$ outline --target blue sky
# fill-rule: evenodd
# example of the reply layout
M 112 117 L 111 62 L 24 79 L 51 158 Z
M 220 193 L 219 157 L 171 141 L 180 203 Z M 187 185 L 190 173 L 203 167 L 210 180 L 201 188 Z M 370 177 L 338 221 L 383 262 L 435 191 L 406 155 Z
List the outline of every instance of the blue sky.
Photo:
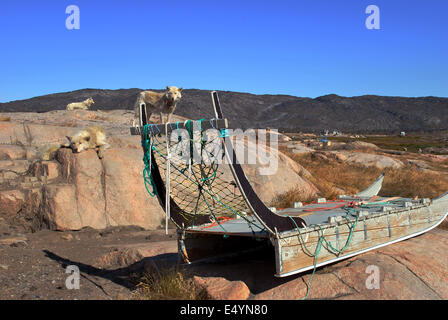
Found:
M 109 1 L 97 0 L 13 1 L 1 0 L 0 8 L 0 102 L 22 99 L 44 94 L 88 88 L 116 89 L 121 88 L 162 88 L 169 84 L 190 88 L 226 90 L 264 94 L 286 94 L 309 97 L 333 93 L 346 96 L 373 94 L 395 96 L 448 96 L 448 0 L 344 0 L 280 0 L 274 1 L 252 0 L 185 0 L 155 1 L 147 0 Z M 380 10 L 380 30 L 368 30 L 365 26 L 367 5 L 376 4 Z M 80 8 L 80 30 L 66 30 L 66 7 L 73 4 Z

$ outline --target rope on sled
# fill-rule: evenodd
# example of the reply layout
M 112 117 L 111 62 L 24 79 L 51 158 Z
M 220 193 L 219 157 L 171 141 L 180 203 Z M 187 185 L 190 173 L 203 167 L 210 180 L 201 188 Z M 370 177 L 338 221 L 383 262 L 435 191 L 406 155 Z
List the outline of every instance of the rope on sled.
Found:
M 153 147 L 153 143 L 151 138 L 148 132 L 149 125 L 145 125 L 143 129 L 143 134 L 141 142 L 144 154 L 143 159 L 145 166 L 143 170 L 143 177 L 146 190 L 149 195 L 153 198 L 157 194 L 154 181 L 151 172 L 152 164 L 151 151 Z M 152 191 L 148 190 L 151 185 Z
M 313 265 L 313 271 L 308 282 L 306 295 L 301 300 L 306 300 L 309 295 L 311 287 L 311 282 L 313 278 L 317 268 L 318 258 L 322 248 L 323 247 L 328 251 L 338 256 L 342 254 L 350 244 L 352 240 L 354 230 L 358 223 L 359 217 L 360 216 L 356 215 L 356 219 L 353 223 L 349 217 L 350 212 L 354 208 L 347 208 L 347 214 L 344 216 L 350 224 L 349 230 L 350 229 L 348 237 L 346 243 L 343 248 L 339 250 L 334 247 L 331 243 L 326 237 L 322 228 L 321 225 L 317 224 L 310 225 L 309 227 L 318 227 L 321 232 L 318 242 L 315 249 L 314 254 L 309 250 L 306 245 L 299 227 L 291 216 L 288 216 L 293 222 L 299 234 L 300 240 L 304 249 L 308 255 L 314 258 Z
M 305 296 L 302 300 L 307 299 L 310 291 L 311 286 L 311 282 L 315 273 L 317 266 L 318 259 L 320 252 L 323 246 L 328 251 L 338 256 L 342 254 L 350 244 L 352 240 L 354 230 L 357 225 L 359 220 L 359 216 L 355 214 L 356 220 L 352 223 L 349 216 L 355 208 L 351 207 L 345 206 L 345 209 L 347 209 L 347 213 L 344 217 L 350 224 L 348 237 L 346 243 L 343 248 L 339 250 L 333 247 L 330 241 L 326 238 L 322 229 L 321 225 L 315 224 L 308 226 L 311 227 L 318 227 L 322 234 L 319 238 L 314 254 L 309 250 L 306 245 L 299 227 L 291 216 L 288 216 L 293 222 L 299 234 L 300 240 L 304 249 L 308 255 L 314 257 L 313 267 L 313 271 L 308 282 L 307 287 L 307 292 Z M 361 208 L 376 208 L 379 206 L 383 206 L 391 203 L 387 201 L 379 203 L 373 202 L 364 203 L 359 206 Z

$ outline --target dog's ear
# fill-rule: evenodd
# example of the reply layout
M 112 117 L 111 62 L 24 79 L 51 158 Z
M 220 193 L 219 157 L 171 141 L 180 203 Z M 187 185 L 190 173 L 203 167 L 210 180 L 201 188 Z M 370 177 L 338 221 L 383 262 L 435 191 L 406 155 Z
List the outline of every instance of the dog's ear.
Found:
M 180 92 L 184 89 L 181 87 L 178 89 L 179 91 Z
M 170 90 L 170 87 L 168 86 L 165 87 L 167 88 L 165 89 Z
M 88 140 L 89 142 L 91 137 L 90 136 L 87 136 L 83 139 L 88 142 Z
M 72 138 L 70 136 L 66 136 L 66 137 L 69 141 L 70 143 L 72 140 Z

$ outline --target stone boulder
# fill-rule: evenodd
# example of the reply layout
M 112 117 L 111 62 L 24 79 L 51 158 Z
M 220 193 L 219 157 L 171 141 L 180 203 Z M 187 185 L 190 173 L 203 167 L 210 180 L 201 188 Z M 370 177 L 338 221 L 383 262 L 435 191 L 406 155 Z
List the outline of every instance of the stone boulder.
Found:
M 248 141 L 244 141 L 244 153 L 247 155 L 244 163 L 241 159 L 243 169 L 251 185 L 261 200 L 266 203 L 270 202 L 279 194 L 295 189 L 306 197 L 313 197 L 317 195 L 318 190 L 306 177 L 310 175 L 302 166 L 281 152 L 267 146 L 264 147 Z M 222 178 L 232 181 L 233 177 L 228 166 L 225 164 L 220 167 L 224 174 Z M 237 151 L 238 159 L 242 158 Z M 252 163 L 247 159 L 253 159 Z
M 159 227 L 164 221 L 165 214 L 156 197 L 151 197 L 146 191 L 144 184 L 142 175 L 144 167 L 141 150 L 128 148 L 124 149 L 120 148 L 111 148 L 106 151 L 103 159 L 104 171 L 104 182 L 105 188 L 104 192 L 106 199 L 106 210 L 110 226 L 135 225 L 140 226 L 147 229 Z
M 55 184 L 53 185 L 47 185 L 44 190 L 44 206 L 42 214 L 49 227 L 56 230 L 79 230 L 84 226 L 78 211 L 76 199 L 76 187 L 71 184 Z
M 400 168 L 404 166 L 403 162 L 394 158 L 382 155 L 376 154 L 358 152 L 342 151 L 333 151 L 332 153 L 339 159 L 346 162 L 358 164 L 365 166 L 375 166 L 382 169 L 385 168 Z
M 25 148 L 19 145 L 0 145 L 0 160 L 14 160 L 25 159 L 26 157 L 26 152 Z
M 25 202 L 25 195 L 23 191 L 19 190 L 7 190 L 3 191 L 0 191 L 0 215 L 11 217 L 15 216 L 22 208 Z
M 418 169 L 422 170 L 426 170 L 431 168 L 431 166 L 426 162 L 422 160 L 414 159 L 408 159 L 407 161 L 408 163 L 413 165 L 417 167 Z
M 271 134 L 272 135 L 276 135 L 277 139 L 279 143 L 292 141 L 292 138 L 288 136 L 277 131 L 271 130 L 263 130 L 263 134 L 265 131 L 267 135 Z
M 299 141 L 289 141 L 291 142 L 282 143 L 280 144 L 287 147 L 289 152 L 292 152 L 293 154 L 297 154 L 313 152 L 315 150 L 307 146 L 303 143 Z
M 379 147 L 372 143 L 365 142 L 361 141 L 353 141 L 355 142 L 346 143 L 342 148 L 342 149 L 351 150 L 361 149 L 359 150 L 365 149 L 369 149 L 378 150 L 379 148 Z
M 97 229 L 103 229 L 110 225 L 108 222 L 105 193 L 103 166 L 95 151 L 89 149 L 88 151 L 77 154 L 72 153 L 73 161 L 71 161 L 73 168 L 72 172 L 73 182 L 76 188 L 76 201 L 79 215 L 82 222 L 83 226 L 88 226 Z
M 164 213 L 156 198 L 152 198 L 146 193 L 142 180 L 143 164 L 141 160 L 141 151 L 134 149 L 112 149 L 106 151 L 104 158 L 100 160 L 94 150 L 89 150 L 76 154 L 69 149 L 60 149 L 56 157 L 61 167 L 61 177 L 64 183 L 60 184 L 51 184 L 46 187 L 45 198 L 44 215 L 53 229 L 62 230 L 76 230 L 86 227 L 101 229 L 111 226 L 124 226 L 133 225 L 142 227 L 146 229 L 153 229 L 158 228 L 163 220 Z
M 17 237 L 13 237 L 0 239 L 0 247 L 3 246 L 10 246 L 14 247 L 21 246 L 26 246 L 29 244 L 27 243 L 28 239 L 26 237 L 22 236 L 15 236 Z
M 33 163 L 32 168 L 32 172 L 33 176 L 37 177 L 42 181 L 48 181 L 56 179 L 60 176 L 60 163 L 56 161 L 41 161 Z
M 79 129 L 72 127 L 26 123 L 10 122 L 0 122 L 0 143 L 7 144 L 11 144 L 11 146 L 21 146 L 22 148 L 26 148 L 34 146 L 40 146 L 53 143 L 61 143 L 66 142 L 66 136 L 75 134 Z M 20 155 L 18 147 L 16 151 Z
M 128 267 L 146 258 L 153 258 L 158 256 L 170 254 L 176 256 L 177 256 L 177 241 L 174 240 L 150 242 L 127 244 L 113 247 L 110 252 L 98 258 L 95 263 L 95 267 L 106 268 Z
M 215 277 L 204 277 L 194 276 L 193 279 L 196 284 L 201 288 L 206 291 L 207 295 L 213 300 L 246 300 L 250 295 L 250 290 L 244 282 L 240 281 L 230 281 L 223 278 Z

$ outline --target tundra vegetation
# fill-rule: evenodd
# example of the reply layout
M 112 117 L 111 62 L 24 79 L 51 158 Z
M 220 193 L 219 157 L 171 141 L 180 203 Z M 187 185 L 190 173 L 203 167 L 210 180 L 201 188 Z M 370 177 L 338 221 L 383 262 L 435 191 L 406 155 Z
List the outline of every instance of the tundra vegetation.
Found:
M 340 161 L 331 158 L 315 157 L 312 153 L 292 154 L 284 147 L 282 151 L 306 169 L 312 175 L 305 177 L 316 186 L 319 191 L 318 195 L 313 198 L 306 196 L 297 189 L 293 188 L 284 193 L 276 195 L 270 205 L 281 208 L 292 207 L 294 202 L 299 201 L 306 203 L 314 201 L 319 197 L 324 197 L 328 199 L 334 199 L 341 194 L 356 194 L 369 186 L 381 173 L 386 173 L 379 196 L 393 196 L 429 198 L 434 198 L 439 196 L 448 191 L 448 160 L 442 161 L 432 166 L 432 170 L 423 170 L 412 163 L 400 168 L 389 168 L 381 169 L 375 166 L 368 166 Z M 448 223 L 442 223 L 441 228 L 448 228 Z
M 179 266 L 173 267 L 163 267 L 154 263 L 141 274 L 134 274 L 134 282 L 136 286 L 133 297 L 134 299 L 145 300 L 202 300 L 207 299 L 207 295 L 205 291 L 196 284 L 188 273 Z

